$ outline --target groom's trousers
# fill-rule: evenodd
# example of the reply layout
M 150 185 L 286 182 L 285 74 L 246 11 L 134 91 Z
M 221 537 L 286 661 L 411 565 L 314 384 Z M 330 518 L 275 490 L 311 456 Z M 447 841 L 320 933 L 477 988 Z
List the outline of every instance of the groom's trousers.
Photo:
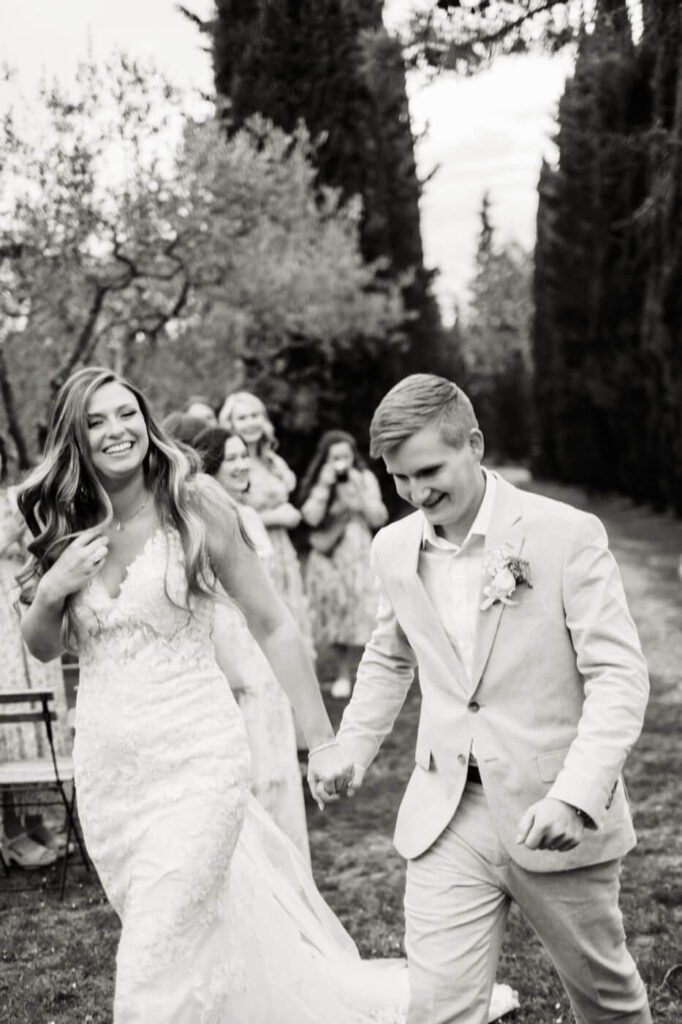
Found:
M 423 856 L 408 862 L 406 893 L 406 946 L 410 975 L 411 1001 L 407 1024 L 485 1024 L 508 909 L 513 900 L 543 943 L 556 968 L 567 993 L 578 1024 L 652 1024 L 646 994 L 635 965 L 625 945 L 625 935 L 618 903 L 620 861 L 613 861 L 563 872 L 530 873 L 513 862 L 498 839 L 482 787 L 469 782 L 454 818 L 436 843 Z

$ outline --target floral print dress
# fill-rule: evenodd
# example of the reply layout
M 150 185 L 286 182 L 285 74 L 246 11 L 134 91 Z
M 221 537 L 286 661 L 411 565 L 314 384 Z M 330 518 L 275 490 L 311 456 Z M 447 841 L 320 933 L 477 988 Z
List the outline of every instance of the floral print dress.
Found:
M 366 469 L 359 472 L 354 480 L 336 484 L 331 494 L 330 488 L 319 482 L 312 489 L 302 508 L 303 519 L 314 529 L 322 529 L 336 539 L 332 547 L 324 553 L 312 547 L 306 563 L 305 585 L 313 616 L 313 634 L 316 645 L 341 644 L 351 646 L 363 646 L 369 638 L 374 625 L 378 601 L 378 589 L 370 564 L 370 549 L 373 532 L 386 522 L 387 511 L 382 500 L 378 482 L 372 473 Z
M 301 633 L 311 658 L 315 658 L 309 607 L 304 588 L 300 563 L 287 529 L 279 526 L 273 527 L 268 526 L 267 530 L 272 548 L 272 554 L 268 566 L 274 585 L 292 614 Z M 244 500 L 259 512 L 273 509 L 289 501 L 296 484 L 296 478 L 283 459 L 274 453 L 269 453 L 265 456 L 252 459 L 249 491 Z
M 26 528 L 16 504 L 14 488 L 1 488 L 0 493 L 0 654 L 3 670 L 0 674 L 0 690 L 33 689 L 51 689 L 54 694 L 54 708 L 58 716 L 53 728 L 56 753 L 63 756 L 70 751 L 71 742 L 61 661 L 56 659 L 47 663 L 40 662 L 28 652 L 21 635 L 19 614 L 15 605 L 20 593 L 16 578 L 26 558 L 25 546 Z M 0 732 L 0 761 L 30 759 L 50 756 L 44 727 L 40 724 L 27 723 L 1 727 Z

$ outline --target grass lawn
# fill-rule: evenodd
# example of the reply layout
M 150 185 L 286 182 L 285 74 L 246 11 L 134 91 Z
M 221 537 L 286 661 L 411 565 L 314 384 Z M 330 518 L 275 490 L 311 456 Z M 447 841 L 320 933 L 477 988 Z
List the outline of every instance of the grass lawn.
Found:
M 678 1024 L 682 1019 L 682 668 L 682 586 L 677 576 L 678 555 L 682 552 L 682 523 L 632 507 L 623 499 L 589 499 L 580 491 L 535 484 L 536 488 L 596 512 L 606 524 L 650 664 L 653 690 L 643 734 L 627 764 L 626 777 L 640 843 L 625 861 L 622 879 L 622 904 L 630 945 L 648 987 L 655 1024 Z M 33 892 L 11 892 L 0 875 L 0 1024 L 105 1024 L 111 1020 L 114 957 L 119 927 L 95 880 L 74 864 L 63 905 L 54 891 L 39 890 L 40 878 L 29 877 Z M 415 688 L 357 797 L 321 814 L 309 804 L 310 833 L 315 875 L 320 889 L 352 933 L 364 956 L 400 956 L 403 927 L 402 899 L 405 867 L 391 845 L 393 821 L 402 790 L 411 770 L 419 702 Z M 566 999 L 540 943 L 514 910 L 509 922 L 498 976 L 518 989 L 523 1007 L 513 1018 L 516 1024 L 568 1024 L 570 1018 Z M 342 708 L 329 699 L 330 712 L 337 721 Z M 9 887 L 28 881 L 14 870 Z

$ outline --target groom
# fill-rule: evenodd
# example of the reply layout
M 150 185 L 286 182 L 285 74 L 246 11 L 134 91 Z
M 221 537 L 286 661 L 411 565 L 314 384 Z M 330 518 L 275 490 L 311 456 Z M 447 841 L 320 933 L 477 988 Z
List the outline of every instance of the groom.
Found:
M 407 951 L 412 992 L 408 1024 L 485 1024 L 506 917 L 513 900 L 543 942 L 558 971 L 579 1024 L 651 1024 L 645 989 L 627 948 L 618 903 L 620 859 L 636 843 L 620 770 L 641 729 L 648 693 L 647 669 L 604 529 L 595 517 L 553 500 L 520 491 L 480 466 L 485 444 L 469 399 L 452 381 L 420 373 L 403 379 L 383 398 L 370 424 L 371 456 L 382 457 L 400 496 L 417 510 L 377 533 L 371 555 L 382 590 L 376 627 L 359 666 L 355 691 L 343 717 L 339 739 L 356 764 L 355 789 L 392 726 L 418 668 L 422 702 L 413 772 L 398 813 L 394 844 L 408 862 L 405 903 Z

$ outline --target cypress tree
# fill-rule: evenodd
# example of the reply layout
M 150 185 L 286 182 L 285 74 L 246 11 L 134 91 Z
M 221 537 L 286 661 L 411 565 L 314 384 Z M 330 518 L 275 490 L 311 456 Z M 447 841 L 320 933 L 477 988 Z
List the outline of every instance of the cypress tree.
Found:
M 630 450 L 622 441 L 632 433 L 632 405 L 640 382 L 635 370 L 639 360 L 639 318 L 643 281 L 641 253 L 637 245 L 633 217 L 644 196 L 644 149 L 641 132 L 648 116 L 647 92 L 642 86 L 625 0 L 604 0 L 598 5 L 594 32 L 581 34 L 574 76 L 568 83 L 560 104 L 558 135 L 559 160 L 557 168 L 542 166 L 536 251 L 534 352 L 536 371 L 536 391 L 541 442 L 537 468 L 568 482 L 578 482 L 604 489 L 627 487 L 630 479 Z
M 657 505 L 669 505 L 682 514 L 682 353 L 680 349 L 682 322 L 682 302 L 680 298 L 682 266 L 682 163 L 680 150 L 682 142 L 682 12 L 676 0 L 652 0 L 643 5 L 644 29 L 641 58 L 651 77 L 652 87 L 651 129 L 648 140 L 648 195 L 640 220 L 640 239 L 647 265 L 640 330 L 642 347 L 646 448 L 642 467 L 643 489 L 654 496 Z
M 359 195 L 363 204 L 360 242 L 367 261 L 382 260 L 387 277 L 401 281 L 407 315 L 404 327 L 405 343 L 399 355 L 392 354 L 368 369 L 366 362 L 356 367 L 351 353 L 336 373 L 349 392 L 349 412 L 357 418 L 360 403 L 355 388 L 361 388 L 366 419 L 379 396 L 402 374 L 419 370 L 452 373 L 454 355 L 445 342 L 438 308 L 431 292 L 431 275 L 424 266 L 419 217 L 419 189 L 406 93 L 404 64 L 399 43 L 385 32 L 382 21 L 383 0 L 218 0 L 216 18 L 212 26 L 213 50 L 216 90 L 228 101 L 227 116 L 231 125 L 238 126 L 257 111 L 290 132 L 301 118 L 318 144 L 314 157 L 321 186 L 339 187 L 346 198 Z M 365 431 L 365 421 L 357 429 Z
M 476 407 L 477 415 L 486 439 L 486 450 L 497 460 L 526 461 L 532 448 L 533 437 L 529 332 L 531 316 L 529 256 L 518 245 L 497 245 L 491 220 L 489 195 L 485 192 L 480 212 L 480 228 L 474 275 L 470 284 L 471 300 L 466 316 L 462 348 L 466 363 L 467 389 Z

